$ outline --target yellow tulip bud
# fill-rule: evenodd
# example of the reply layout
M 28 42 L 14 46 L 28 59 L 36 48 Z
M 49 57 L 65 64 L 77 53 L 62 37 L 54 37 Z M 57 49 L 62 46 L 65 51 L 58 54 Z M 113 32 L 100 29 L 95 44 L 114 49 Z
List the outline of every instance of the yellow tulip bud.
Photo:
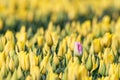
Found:
M 21 51 L 25 49 L 25 42 L 21 41 L 18 41 L 17 43 L 19 51 Z
M 62 80 L 68 80 L 68 71 L 66 67 L 64 74 L 63 72 Z
M 70 60 L 72 56 L 72 53 L 69 47 L 66 55 L 65 53 L 65 55 L 67 60 L 69 61 Z
M 43 59 L 40 65 L 40 70 L 43 74 L 46 73 L 46 69 L 49 59 L 49 54 L 47 54 Z
M 53 42 L 52 37 L 50 32 L 46 32 L 45 39 L 48 45 L 51 46 L 52 46 Z
M 111 44 L 112 39 L 112 35 L 110 33 L 106 33 L 103 38 L 102 40 L 102 44 L 105 46 L 109 47 Z
M 29 70 L 30 66 L 29 58 L 29 54 L 25 54 L 27 53 L 22 51 L 19 53 L 18 52 L 18 57 L 20 65 L 23 70 Z
M 45 55 L 50 52 L 50 48 L 45 42 L 43 49 L 43 54 Z
M 18 41 L 26 42 L 27 38 L 27 32 L 26 34 L 25 29 L 26 31 L 25 26 L 22 26 L 20 32 L 16 33 L 17 42 Z
M 1 53 L 0 54 L 0 70 L 2 67 L 5 63 L 5 53 L 3 52 Z
M 29 58 L 29 54 L 26 54 L 25 58 L 24 59 L 25 65 L 24 63 L 25 67 L 25 70 L 29 70 L 30 66 Z
M 13 71 L 14 71 L 15 68 L 15 64 L 12 58 L 10 58 L 9 67 L 10 70 Z
M 25 80 L 33 80 L 32 77 L 33 76 L 28 75 Z
M 83 53 L 82 59 L 82 63 L 85 63 L 86 59 L 87 61 L 88 55 L 88 54 L 86 50 L 84 50 Z
M 97 53 L 101 50 L 100 39 L 94 39 L 93 44 L 94 49 L 95 53 Z
M 17 75 L 18 79 L 22 79 L 23 75 L 22 71 L 20 67 L 18 67 L 17 71 Z
M 12 41 L 7 41 L 7 42 L 4 49 L 6 57 L 7 55 L 8 57 L 8 53 L 13 50 L 14 50 L 14 42 Z
M 37 41 L 38 42 L 38 46 L 42 47 L 41 46 L 43 45 L 44 39 L 43 41 L 43 36 L 38 36 Z
M 33 80 L 39 80 L 41 76 L 40 74 L 40 70 L 38 66 L 34 66 L 30 68 L 30 73 L 32 76 Z
M 17 80 L 17 73 L 16 69 L 15 69 L 11 78 L 11 80 Z
M 12 76 L 11 72 L 9 72 L 5 80 L 10 80 Z
M 13 42 L 14 42 L 14 35 L 12 31 L 8 30 L 7 30 L 5 34 L 5 36 L 8 42 L 9 40 Z
M 111 48 L 106 48 L 103 55 L 103 59 L 106 65 L 107 64 L 112 63 L 114 61 L 114 57 L 113 52 L 109 49 Z
M 93 67 L 92 59 L 92 55 L 90 53 L 89 55 L 86 63 L 86 67 L 89 72 Z
M 119 40 L 117 35 L 113 35 L 112 39 L 112 43 L 111 47 L 115 54 L 116 56 L 117 54 L 116 49 L 117 51 L 119 44 Z
M 2 64 L 2 67 L 0 71 L 0 75 L 2 78 L 6 76 L 7 75 L 7 71 L 5 63 L 3 66 Z
M 118 77 L 119 75 L 118 76 L 119 70 L 119 66 L 117 66 L 117 64 L 112 63 L 111 65 L 110 63 L 109 74 L 111 77 L 113 74 L 117 74 Z
M 81 64 L 78 69 L 78 80 L 85 80 L 85 76 L 86 78 L 88 76 L 88 72 L 86 68 L 83 64 Z M 83 72 L 84 72 L 84 73 L 83 74 Z
M 57 65 L 58 63 L 59 65 L 59 60 L 55 52 L 54 53 L 53 60 L 53 64 Z
M 104 60 L 100 60 L 100 65 L 99 72 L 101 75 L 105 75 L 106 71 L 106 66 L 104 62 L 102 61 Z

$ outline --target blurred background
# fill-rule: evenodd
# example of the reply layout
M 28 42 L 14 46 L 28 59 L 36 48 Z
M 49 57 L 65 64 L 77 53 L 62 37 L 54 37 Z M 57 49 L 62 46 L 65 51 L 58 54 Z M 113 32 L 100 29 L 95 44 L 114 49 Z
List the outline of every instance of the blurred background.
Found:
M 59 25 L 61 28 L 62 29 L 67 22 L 78 21 L 83 22 L 86 20 L 91 20 L 95 17 L 97 17 L 98 21 L 99 21 L 106 15 L 110 16 L 111 19 L 116 21 L 120 14 L 120 1 L 118 0 L 0 0 L 0 33 L 3 33 L 7 30 L 5 29 L 9 29 L 15 32 L 19 30 L 21 26 L 21 25 L 25 25 L 28 29 L 30 26 L 33 30 L 34 33 L 38 27 L 42 27 L 45 29 L 46 29 L 49 23 L 49 22 L 53 22 L 55 25 Z

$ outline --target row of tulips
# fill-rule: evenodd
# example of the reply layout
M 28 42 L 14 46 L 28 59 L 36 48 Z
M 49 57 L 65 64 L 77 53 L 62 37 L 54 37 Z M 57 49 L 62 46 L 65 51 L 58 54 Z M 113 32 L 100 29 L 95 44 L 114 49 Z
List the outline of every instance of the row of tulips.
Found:
M 104 16 L 102 20 L 98 22 L 96 17 L 94 17 L 92 21 L 88 20 L 82 23 L 75 21 L 68 23 L 65 24 L 64 29 L 60 29 L 60 25 L 56 26 L 51 22 L 50 21 L 47 30 L 42 27 L 38 28 L 36 32 L 37 33 L 33 33 L 32 28 L 30 28 L 26 29 L 26 26 L 22 25 L 20 31 L 16 32 L 12 32 L 11 30 L 8 30 L 0 35 L 0 80 L 97 80 L 119 80 L 120 78 L 120 34 L 120 18 L 117 19 L 117 21 L 112 20 L 111 21 L 109 16 Z

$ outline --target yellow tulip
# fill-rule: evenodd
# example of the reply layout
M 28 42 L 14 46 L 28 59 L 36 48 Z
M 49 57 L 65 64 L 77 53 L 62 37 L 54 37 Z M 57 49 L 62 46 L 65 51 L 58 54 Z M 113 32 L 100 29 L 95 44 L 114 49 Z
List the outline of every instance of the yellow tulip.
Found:
M 19 63 L 22 69 L 25 70 L 29 70 L 30 67 L 29 54 L 25 54 L 27 53 L 22 51 L 19 53 L 18 54 Z
M 46 69 L 49 59 L 49 54 L 47 54 L 43 59 L 41 63 L 40 64 L 40 70 L 43 74 L 46 73 Z
M 101 49 L 100 39 L 94 39 L 93 44 L 94 49 L 95 53 L 98 53 Z
M 113 63 L 114 59 L 114 56 L 112 51 L 110 51 L 110 48 L 106 48 L 103 55 L 103 59 L 105 63 L 106 64 Z
M 5 63 L 5 53 L 3 52 L 1 53 L 0 54 L 0 70 L 2 67 Z
M 53 42 L 52 37 L 50 32 L 46 32 L 45 39 L 48 45 L 51 46 L 52 46 Z
M 40 74 L 40 70 L 38 66 L 34 66 L 30 68 L 30 73 L 32 76 L 33 80 L 39 80 L 41 76 Z
M 100 60 L 100 63 L 99 72 L 101 75 L 105 75 L 106 71 L 106 66 L 103 60 Z
M 20 79 L 24 76 L 20 66 L 19 66 L 17 70 L 17 75 L 18 79 Z
M 10 58 L 9 67 L 10 70 L 13 71 L 14 71 L 15 68 L 15 64 L 12 58 Z
M 105 33 L 105 34 L 102 39 L 102 45 L 109 47 L 111 44 L 112 39 L 112 35 L 109 33 Z
M 15 69 L 11 78 L 11 80 L 17 80 L 17 73 L 16 69 Z
M 57 53 L 54 53 L 53 60 L 53 64 L 57 65 L 58 63 L 59 65 L 59 60 L 57 55 L 55 54 Z
M 12 31 L 8 30 L 7 30 L 5 34 L 5 39 L 6 37 L 7 41 L 11 40 L 10 41 L 14 42 L 14 35 Z
M 32 77 L 33 76 L 28 75 L 25 80 L 33 80 Z
M 11 72 L 9 72 L 6 78 L 6 80 L 10 80 L 12 76 Z
M 41 46 L 43 45 L 44 39 L 43 41 L 43 36 L 38 36 L 37 41 L 38 42 L 38 46 L 42 47 Z
M 86 63 L 86 67 L 89 72 L 93 67 L 92 59 L 92 55 L 90 53 L 89 55 Z

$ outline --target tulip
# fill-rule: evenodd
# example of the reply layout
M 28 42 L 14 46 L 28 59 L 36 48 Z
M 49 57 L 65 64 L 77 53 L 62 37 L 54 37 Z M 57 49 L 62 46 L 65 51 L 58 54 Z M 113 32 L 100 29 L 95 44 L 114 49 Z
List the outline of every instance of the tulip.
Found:
M 104 60 L 100 60 L 100 65 L 99 72 L 101 75 L 105 75 L 106 70 L 106 66 L 104 62 L 102 61 Z
M 17 80 L 17 70 L 15 69 L 11 78 L 11 80 Z
M 43 45 L 44 39 L 43 41 L 43 36 L 38 36 L 37 41 L 38 42 L 38 46 L 42 47 L 41 46 Z
M 95 53 L 97 53 L 101 50 L 100 39 L 94 39 L 93 44 L 94 49 Z
M 74 47 L 74 54 L 75 56 L 79 56 L 82 55 L 82 46 L 79 42 L 75 42 Z
M 20 66 L 19 66 L 17 70 L 17 75 L 18 79 L 22 79 L 23 77 L 24 76 Z
M 57 55 L 55 54 L 57 53 L 54 53 L 53 60 L 53 64 L 58 65 L 59 64 L 59 60 Z
M 15 63 L 12 58 L 10 58 L 9 67 L 9 69 L 13 72 L 15 68 Z
M 9 72 L 5 80 L 10 80 L 12 76 L 11 72 Z
M 90 53 L 89 55 L 86 63 L 86 67 L 89 72 L 93 67 L 92 59 L 92 55 Z
M 41 76 L 40 74 L 40 70 L 38 66 L 34 66 L 30 68 L 30 73 L 32 76 L 33 80 L 39 80 Z

